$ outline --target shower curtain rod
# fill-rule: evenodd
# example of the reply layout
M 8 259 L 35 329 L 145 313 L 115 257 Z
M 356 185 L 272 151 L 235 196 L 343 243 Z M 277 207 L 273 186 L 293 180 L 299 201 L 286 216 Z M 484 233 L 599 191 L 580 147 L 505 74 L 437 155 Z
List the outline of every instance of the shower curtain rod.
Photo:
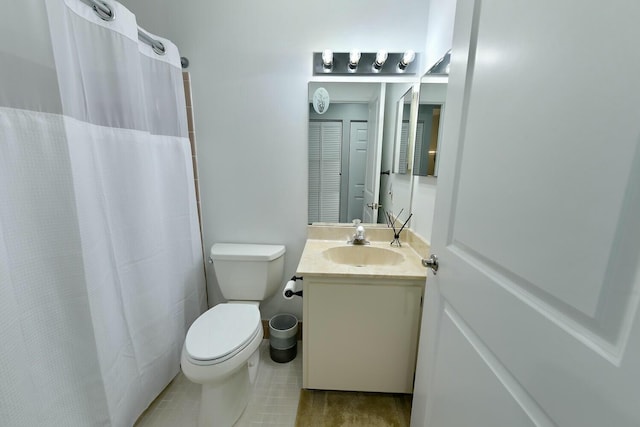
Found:
M 103 0 L 82 0 L 85 4 L 89 5 L 100 18 L 106 21 L 110 21 L 115 19 L 115 13 L 109 4 Z M 159 55 L 164 55 L 166 52 L 164 44 L 158 40 L 153 38 L 138 28 L 138 39 L 151 46 L 155 53 Z

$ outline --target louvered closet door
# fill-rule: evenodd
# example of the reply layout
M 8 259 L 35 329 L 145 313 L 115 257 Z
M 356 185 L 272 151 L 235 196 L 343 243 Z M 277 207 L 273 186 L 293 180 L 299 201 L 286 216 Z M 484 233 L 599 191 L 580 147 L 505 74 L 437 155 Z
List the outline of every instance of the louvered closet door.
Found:
M 408 158 L 409 152 L 409 121 L 403 121 L 401 128 L 401 142 L 399 156 L 398 174 L 406 174 L 409 170 Z M 413 165 L 417 165 L 416 161 L 420 158 L 421 152 L 421 143 L 423 135 L 424 126 L 424 122 L 417 122 L 416 135 L 414 161 L 411 170 L 413 170 Z
M 423 149 L 422 145 L 423 141 L 424 123 L 423 120 L 416 123 L 416 139 L 414 143 L 414 156 L 412 168 L 412 175 L 419 175 L 421 171 L 421 162 L 422 156 L 427 156 L 427 153 L 423 153 Z M 427 160 L 425 159 L 424 163 L 426 164 Z M 425 175 L 426 173 L 426 166 L 425 168 Z
M 400 174 L 406 174 L 408 170 L 407 158 L 408 148 L 409 120 L 402 122 L 401 126 L 400 147 L 399 155 L 398 172 Z
M 309 202 L 308 209 L 309 223 L 318 222 L 339 222 L 341 167 L 342 121 L 310 121 L 309 126 Z

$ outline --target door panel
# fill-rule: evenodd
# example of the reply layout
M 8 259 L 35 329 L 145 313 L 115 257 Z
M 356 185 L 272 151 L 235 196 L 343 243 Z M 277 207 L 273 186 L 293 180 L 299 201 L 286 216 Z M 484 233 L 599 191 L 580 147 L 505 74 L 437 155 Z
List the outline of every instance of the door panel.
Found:
M 352 121 L 350 124 L 349 187 L 348 194 L 348 211 L 346 221 L 350 223 L 354 219 L 362 219 L 362 215 L 364 204 L 364 185 L 366 169 L 368 137 L 368 126 L 367 122 L 358 122 Z
M 362 216 L 362 221 L 366 223 L 376 223 L 378 218 L 378 210 L 380 179 L 382 146 L 381 142 L 383 131 L 382 132 L 386 85 L 381 83 L 380 93 L 375 96 L 369 103 L 368 133 L 369 143 L 367 150 L 367 159 L 365 179 L 364 198 L 364 206 Z
M 640 292 L 640 112 L 640 60 L 635 40 L 639 38 L 640 3 L 615 1 L 604 7 L 586 7 L 583 2 L 475 2 L 458 2 L 443 144 L 431 251 L 440 256 L 440 271 L 428 279 L 427 303 L 423 323 L 412 425 L 444 426 L 463 425 L 477 415 L 476 425 L 640 426 L 640 322 L 637 311 Z M 481 413 L 481 409 L 506 416 L 500 419 Z
M 307 338 L 305 353 L 306 361 L 304 387 L 314 389 L 345 390 L 393 393 L 411 393 L 412 389 L 416 352 L 416 338 L 418 332 L 422 287 L 404 284 L 372 282 L 368 284 L 330 280 L 325 282 L 305 282 L 305 323 Z
M 430 417 L 433 425 L 464 426 L 535 426 L 523 407 L 514 400 L 507 386 L 518 389 L 513 379 L 508 373 L 501 369 L 499 364 L 477 339 L 451 307 L 446 307 L 442 321 L 442 337 L 439 356 L 442 360 L 434 380 L 433 412 Z M 464 378 L 464 390 L 459 390 L 461 377 Z M 498 404 L 501 410 L 488 410 Z

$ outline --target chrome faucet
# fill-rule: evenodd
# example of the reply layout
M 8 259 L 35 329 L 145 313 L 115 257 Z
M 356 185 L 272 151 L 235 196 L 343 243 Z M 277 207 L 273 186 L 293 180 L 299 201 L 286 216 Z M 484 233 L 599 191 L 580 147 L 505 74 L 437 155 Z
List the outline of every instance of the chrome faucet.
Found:
M 358 219 L 352 221 L 356 227 L 356 230 L 354 235 L 353 235 L 352 239 L 347 242 L 348 244 L 359 245 L 366 245 L 371 243 L 366 239 L 365 233 L 365 229 L 360 220 Z

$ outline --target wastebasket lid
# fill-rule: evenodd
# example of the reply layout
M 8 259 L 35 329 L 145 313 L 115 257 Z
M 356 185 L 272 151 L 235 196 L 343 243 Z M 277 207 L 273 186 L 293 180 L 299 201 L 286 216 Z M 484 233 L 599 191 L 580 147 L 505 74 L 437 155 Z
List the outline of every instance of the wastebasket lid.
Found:
M 209 361 L 213 363 L 219 363 L 236 354 L 249 344 L 262 327 L 258 308 L 254 305 L 246 304 L 219 304 L 203 314 L 192 324 L 187 333 L 185 341 L 185 350 L 192 359 L 199 361 Z

